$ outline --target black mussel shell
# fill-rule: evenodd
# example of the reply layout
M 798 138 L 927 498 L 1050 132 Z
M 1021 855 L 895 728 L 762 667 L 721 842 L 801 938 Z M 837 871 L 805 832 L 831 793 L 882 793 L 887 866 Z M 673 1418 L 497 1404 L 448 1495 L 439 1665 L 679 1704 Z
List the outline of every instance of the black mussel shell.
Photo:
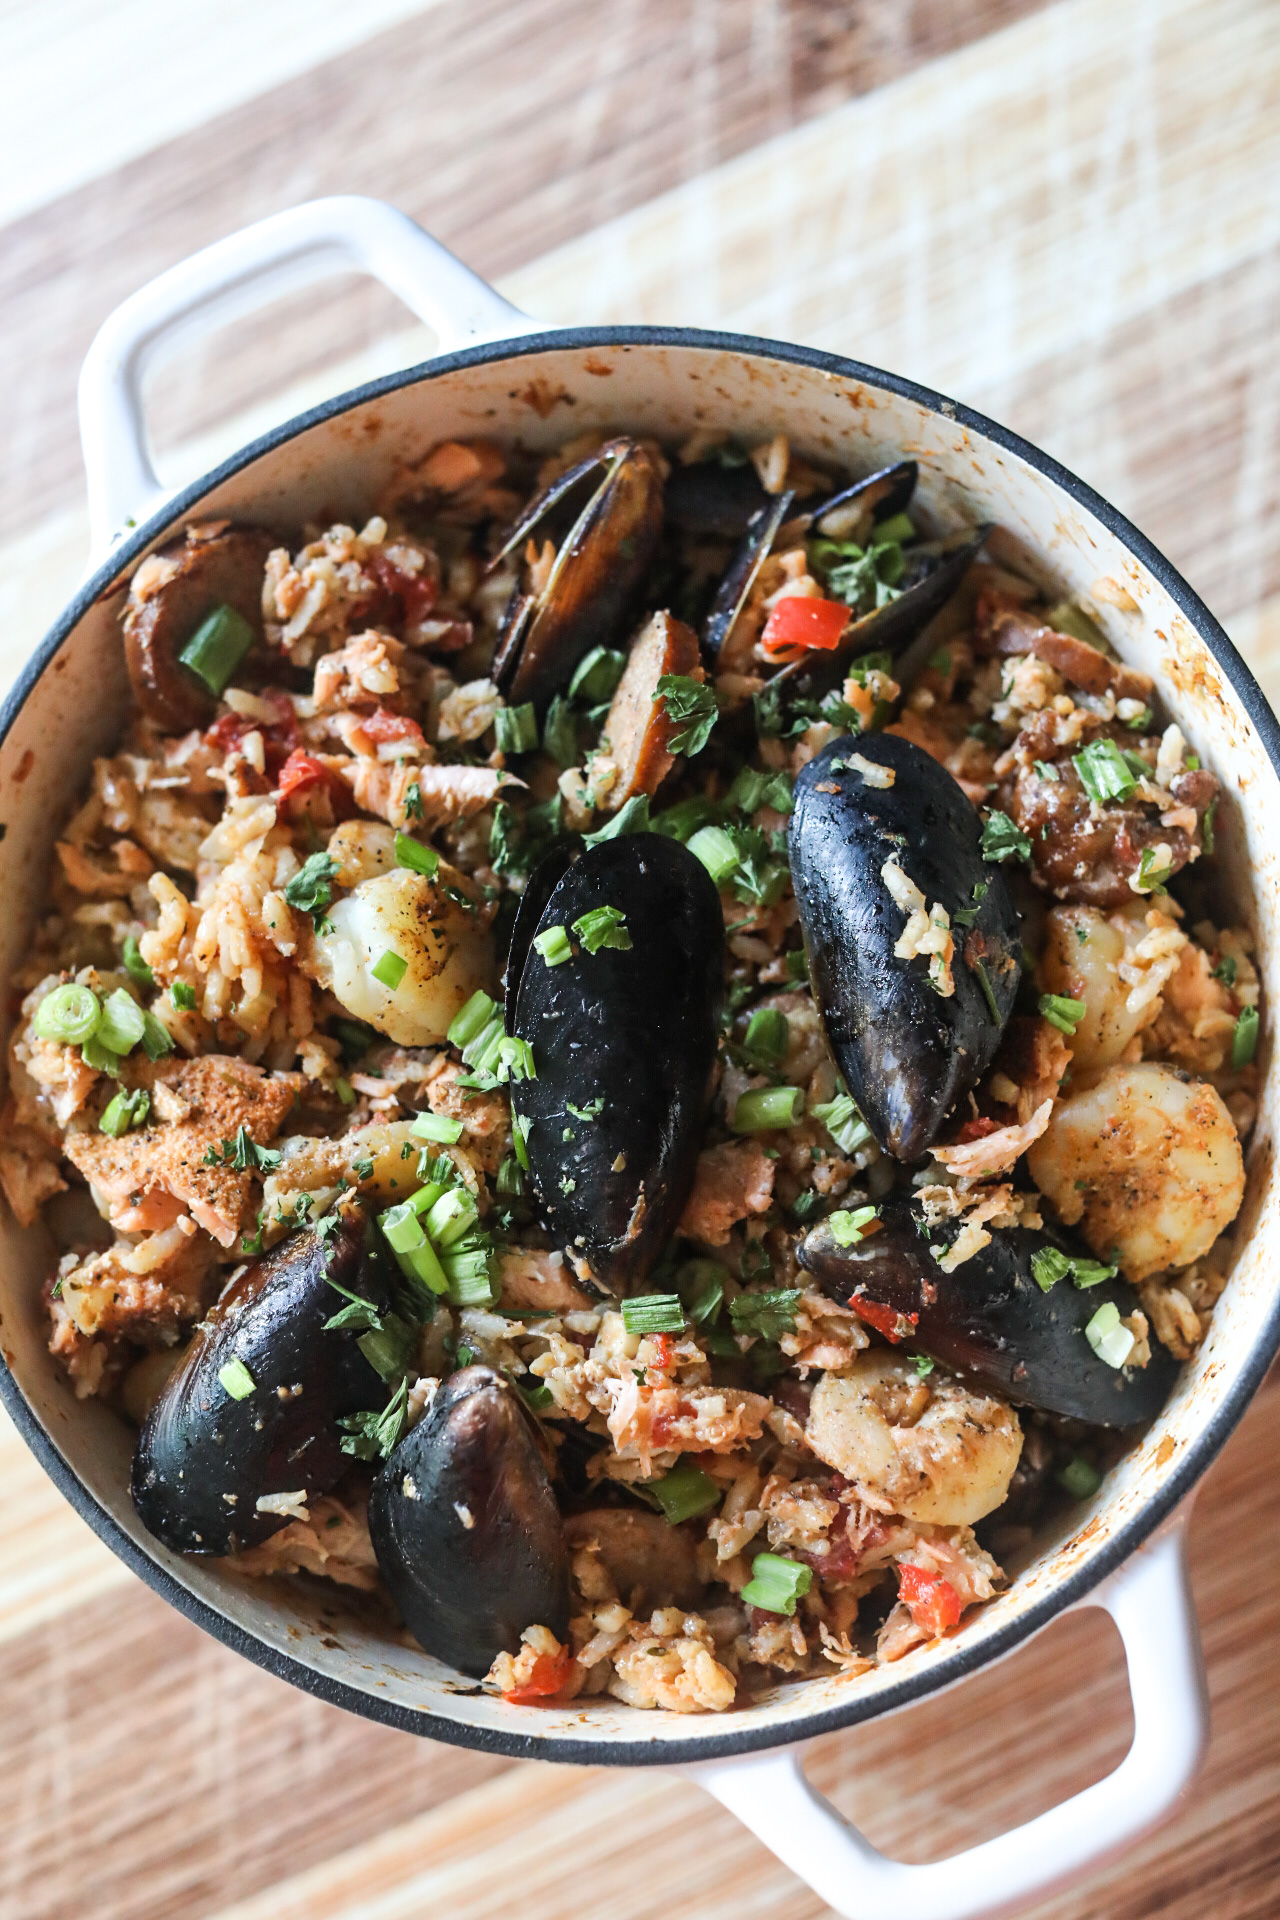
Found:
M 704 624 L 702 639 L 705 650 L 713 658 L 718 655 L 744 604 L 759 571 L 773 546 L 780 528 L 792 516 L 793 492 L 788 491 L 768 498 L 752 517 L 742 541 L 713 599 Z
M 563 925 L 575 949 L 573 960 L 553 968 L 530 946 L 516 993 L 513 1031 L 532 1047 L 537 1077 L 511 1083 L 513 1111 L 530 1126 L 527 1144 L 531 1183 L 548 1229 L 585 1277 L 616 1294 L 640 1279 L 669 1239 L 692 1187 L 716 1051 L 718 1006 L 722 989 L 724 934 L 719 896 L 702 864 L 679 841 L 641 832 L 590 847 L 561 877 L 541 913 L 539 931 Z M 632 946 L 589 952 L 573 929 L 582 916 L 607 905 L 622 912 Z
M 221 1554 L 259 1543 L 288 1523 L 287 1517 L 255 1510 L 260 1496 L 301 1490 L 313 1496 L 332 1489 L 351 1463 L 340 1449 L 339 1416 L 383 1404 L 386 1387 L 360 1350 L 357 1331 L 325 1330 L 325 1323 L 347 1303 L 331 1281 L 385 1309 L 389 1302 L 386 1286 L 366 1252 L 364 1223 L 351 1217 L 328 1238 L 313 1227 L 300 1229 L 249 1266 L 214 1305 L 141 1430 L 134 1455 L 131 1488 L 134 1504 L 146 1527 L 169 1547 L 183 1552 Z M 219 1381 L 219 1371 L 237 1359 L 255 1382 L 252 1394 L 238 1399 Z
M 881 1148 L 901 1161 L 916 1161 L 932 1146 L 951 1110 L 990 1066 L 1015 1000 L 1020 974 L 1020 925 L 1001 869 L 983 861 L 980 818 L 952 776 L 922 748 L 893 734 L 874 733 L 832 741 L 798 776 L 789 833 L 790 861 L 815 999 L 831 1050 L 851 1092 Z M 893 953 L 908 918 L 890 895 L 881 870 L 892 857 L 932 904 L 947 908 L 954 938 L 953 994 L 945 998 L 930 984 L 925 957 L 899 958 Z M 844 762 L 854 753 L 893 772 L 893 786 L 874 788 Z
M 870 652 L 886 652 L 894 658 L 905 652 L 956 591 L 985 541 L 991 527 L 984 525 L 959 538 L 905 551 L 906 566 L 897 598 L 850 625 L 837 649 L 811 653 L 774 676 L 769 685 L 778 690 L 784 702 L 820 700 L 843 684 L 851 662 Z
M 513 1031 L 516 995 L 532 942 L 546 905 L 560 879 L 580 850 L 581 842 L 576 836 L 566 835 L 554 843 L 534 870 L 521 897 L 512 929 L 503 979 L 505 1023 L 508 1031 Z
M 537 596 L 517 588 L 508 606 L 490 674 L 512 706 L 532 702 L 541 716 L 554 694 L 565 689 L 581 659 L 596 645 L 615 644 L 658 546 L 664 519 L 661 471 L 651 450 L 637 442 L 621 437 L 606 444 L 536 498 L 509 533 L 498 558 L 520 547 L 535 528 L 558 523 L 558 516 L 580 488 L 588 487 L 585 502 L 560 541 L 550 579 Z
M 663 489 L 666 523 L 692 535 L 739 539 L 744 535 L 754 515 L 770 501 L 751 462 L 728 468 L 713 458 L 688 465 L 674 464 Z
M 449 1377 L 429 1411 L 399 1444 L 375 1480 L 369 1506 L 370 1531 L 380 1570 L 406 1625 L 427 1653 L 468 1674 L 483 1677 L 500 1651 L 515 1652 L 524 1628 L 538 1623 L 567 1640 L 569 1605 L 568 1560 L 558 1508 L 532 1420 L 513 1387 L 492 1369 L 475 1364 Z
M 800 1262 L 832 1297 L 857 1307 L 860 1300 L 895 1316 L 905 1348 L 926 1353 L 962 1377 L 1019 1404 L 1101 1425 L 1124 1426 L 1150 1421 L 1164 1404 L 1177 1375 L 1177 1363 L 1154 1338 L 1149 1363 L 1143 1368 L 1114 1369 L 1094 1354 L 1083 1330 L 1101 1305 L 1110 1300 L 1124 1316 L 1140 1304 L 1133 1288 L 1119 1277 L 1082 1290 L 1065 1277 L 1044 1292 L 1032 1274 L 1032 1256 L 1046 1247 L 1089 1258 L 1065 1236 L 1021 1228 L 993 1230 L 991 1244 L 947 1274 L 929 1251 L 947 1236 L 927 1232 L 905 1199 L 894 1197 L 881 1205 L 882 1229 L 852 1248 L 839 1246 L 825 1221 L 811 1230 L 797 1250 Z M 883 1332 L 888 1323 L 882 1314 L 866 1316 Z

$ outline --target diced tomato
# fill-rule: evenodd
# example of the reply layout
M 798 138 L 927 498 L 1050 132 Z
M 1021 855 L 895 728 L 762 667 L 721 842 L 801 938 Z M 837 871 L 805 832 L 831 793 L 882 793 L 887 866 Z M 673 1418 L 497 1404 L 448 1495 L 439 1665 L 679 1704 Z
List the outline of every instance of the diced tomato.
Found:
M 529 1704 L 557 1693 L 568 1683 L 574 1659 L 566 1647 L 558 1655 L 538 1655 L 528 1678 L 518 1687 L 503 1694 L 504 1701 L 511 1704 Z
M 770 613 L 762 635 L 762 648 L 773 659 L 789 653 L 833 649 L 838 645 L 851 617 L 850 609 L 844 603 L 797 595 L 789 595 L 776 602 Z
M 350 817 L 355 810 L 353 798 L 345 783 L 321 760 L 301 750 L 294 750 L 280 768 L 277 791 L 281 802 L 306 795 L 308 791 L 322 785 L 327 792 L 334 817 L 340 820 Z
M 206 731 L 204 737 L 207 744 L 225 755 L 238 751 L 248 733 L 256 731 L 263 737 L 265 767 L 270 774 L 276 775 L 297 743 L 298 733 L 296 714 L 292 703 L 282 695 L 268 692 L 261 696 L 272 709 L 275 716 L 271 722 L 264 722 L 232 711 L 222 715 Z
M 903 1314 L 885 1304 L 873 1301 L 860 1294 L 854 1293 L 848 1303 L 862 1319 L 894 1344 L 901 1342 L 918 1324 L 919 1314 Z
M 910 1563 L 899 1563 L 900 1598 L 906 1604 L 916 1624 L 935 1638 L 960 1621 L 962 1610 L 961 1599 L 956 1589 L 945 1579 Z
M 425 742 L 420 725 L 410 717 L 393 713 L 388 710 L 379 708 L 373 714 L 360 720 L 360 730 L 375 744 L 404 741 L 420 746 Z
M 371 571 L 387 593 L 400 604 L 406 625 L 417 625 L 430 614 L 437 597 L 436 583 L 429 570 L 417 575 L 406 574 L 383 555 L 374 555 L 371 564 Z
M 673 1336 L 668 1332 L 651 1333 L 648 1338 L 657 1347 L 657 1355 L 653 1363 L 655 1369 L 667 1372 L 671 1370 L 675 1359 L 675 1345 Z
M 954 1144 L 967 1144 L 981 1139 L 998 1130 L 996 1121 L 986 1116 L 973 1116 L 964 1123 L 957 1135 Z

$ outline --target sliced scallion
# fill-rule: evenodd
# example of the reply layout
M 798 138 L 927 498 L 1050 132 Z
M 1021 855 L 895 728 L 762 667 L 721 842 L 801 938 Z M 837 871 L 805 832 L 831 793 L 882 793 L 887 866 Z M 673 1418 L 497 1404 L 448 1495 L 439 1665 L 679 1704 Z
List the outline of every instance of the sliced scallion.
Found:
M 573 958 L 572 949 L 565 927 L 558 924 L 535 936 L 533 946 L 550 969 L 569 962 Z
M 156 1014 L 147 1008 L 143 1014 L 143 1022 L 142 1045 L 149 1058 L 153 1063 L 174 1050 L 174 1041 L 168 1029 Z
M 852 1210 L 840 1210 L 829 1216 L 828 1226 L 837 1244 L 847 1247 L 858 1245 L 866 1236 L 872 1222 L 880 1219 L 878 1206 L 871 1205 Z
M 800 1088 L 784 1086 L 754 1089 L 742 1094 L 737 1101 L 731 1122 L 734 1133 L 748 1133 L 793 1126 L 804 1116 L 804 1094 Z
M 435 849 L 424 845 L 411 836 L 401 831 L 396 831 L 394 847 L 398 867 L 421 874 L 434 881 L 438 875 L 440 856 Z
M 586 912 L 571 924 L 586 952 L 593 955 L 602 949 L 631 950 L 633 943 L 624 912 L 609 904 Z
M 495 1012 L 495 1003 L 489 995 L 482 990 L 477 990 L 467 1001 L 448 1027 L 446 1037 L 450 1044 L 461 1050 L 467 1046 L 489 1023 Z
M 720 1500 L 720 1490 L 708 1474 L 698 1467 L 680 1462 L 661 1478 L 648 1484 L 646 1489 L 658 1503 L 669 1525 L 675 1526 L 706 1512 Z
M 494 719 L 496 746 L 505 754 L 519 754 L 535 750 L 538 746 L 538 728 L 535 710 L 531 702 L 519 706 L 499 708 Z
M 740 1597 L 745 1604 L 765 1611 L 794 1617 L 797 1600 L 809 1592 L 812 1582 L 812 1571 L 808 1566 L 770 1553 L 762 1553 L 754 1556 L 752 1563 L 752 1579 L 742 1588 Z
M 1092 1496 L 1101 1484 L 1101 1477 L 1093 1465 L 1081 1456 L 1074 1456 L 1055 1476 L 1058 1484 L 1076 1500 L 1083 1500 Z
M 410 1129 L 412 1136 L 425 1141 L 442 1144 L 456 1144 L 464 1130 L 464 1122 L 438 1114 L 424 1112 L 418 1114 Z
M 97 1030 L 102 1016 L 101 1004 L 93 990 L 86 986 L 67 984 L 56 988 L 44 996 L 36 1010 L 33 1022 L 34 1031 L 39 1038 L 52 1043 L 81 1045 L 92 1037 Z
M 789 1037 L 787 1016 L 777 1008 L 760 1008 L 751 1017 L 743 1043 L 743 1050 L 751 1062 L 770 1068 L 778 1067 L 786 1056 Z
M 124 967 L 131 977 L 143 985 L 154 985 L 154 972 L 142 956 L 137 938 L 132 934 L 127 934 L 123 942 L 122 955 Z
M 850 1096 L 843 1093 L 830 1102 L 820 1103 L 810 1109 L 811 1114 L 824 1126 L 842 1152 L 847 1155 L 855 1153 L 871 1139 L 870 1130 Z
M 208 615 L 178 654 L 178 660 L 201 681 L 212 694 L 220 697 L 254 641 L 253 630 L 246 619 L 235 609 L 225 604 L 216 608 Z
M 406 960 L 391 949 L 386 949 L 371 969 L 371 975 L 392 993 L 400 986 L 409 965 Z
M 1039 998 L 1039 1014 L 1067 1037 L 1072 1037 L 1087 1011 L 1086 1003 L 1067 996 L 1052 994 L 1042 994 Z
M 1084 1328 L 1085 1336 L 1096 1355 L 1113 1369 L 1119 1370 L 1128 1359 L 1136 1343 L 1133 1334 L 1122 1322 L 1118 1307 L 1111 1301 L 1103 1303 Z
M 115 1094 L 104 1111 L 99 1122 L 100 1131 L 112 1137 L 120 1138 L 133 1128 L 143 1126 L 150 1110 L 150 1095 L 146 1089 L 139 1088 L 131 1093 L 122 1089 Z
M 1259 1032 L 1259 1015 L 1256 1007 L 1244 1007 L 1237 1017 L 1233 1031 L 1231 1049 L 1231 1063 L 1233 1071 L 1240 1071 L 1253 1060 L 1257 1047 Z
M 648 1333 L 682 1331 L 685 1323 L 685 1311 L 678 1294 L 653 1294 L 624 1300 L 622 1304 L 622 1317 L 627 1334 L 640 1335 Z
M 93 1037 L 99 1044 L 118 1056 L 127 1055 L 143 1037 L 146 1027 L 145 1015 L 130 993 L 121 987 L 111 994 L 103 1004 L 102 1015 Z
M 626 666 L 626 657 L 624 653 L 598 645 L 583 658 L 573 675 L 568 688 L 569 699 L 580 699 L 585 705 L 596 706 L 612 698 Z
M 179 1011 L 194 1011 L 196 1007 L 196 996 L 194 988 L 186 982 L 176 979 L 169 988 L 170 998 L 175 1009 Z
M 717 887 L 727 880 L 738 865 L 738 850 L 730 835 L 720 826 L 708 825 L 696 832 L 688 842 L 689 849 L 704 866 Z
M 219 1369 L 217 1377 L 226 1392 L 234 1399 L 242 1400 L 251 1396 L 256 1391 L 256 1383 L 244 1362 L 238 1358 L 233 1358 Z

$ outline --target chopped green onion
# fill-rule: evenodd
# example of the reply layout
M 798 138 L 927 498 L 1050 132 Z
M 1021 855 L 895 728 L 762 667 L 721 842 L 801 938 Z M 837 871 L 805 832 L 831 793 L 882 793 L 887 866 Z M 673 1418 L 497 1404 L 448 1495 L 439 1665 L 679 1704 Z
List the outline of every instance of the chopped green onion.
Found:
M 385 1382 L 404 1377 L 416 1330 L 393 1312 L 379 1316 L 380 1324 L 362 1334 L 356 1343 L 364 1357 Z
M 349 1107 L 355 1104 L 356 1095 L 350 1081 L 342 1077 L 337 1077 L 333 1083 L 334 1089 L 342 1105 Z
M 804 1114 L 804 1096 L 802 1090 L 796 1087 L 759 1088 L 742 1094 L 737 1101 L 731 1122 L 734 1133 L 748 1133 L 796 1125 Z
M 988 816 L 983 828 L 981 850 L 984 859 L 998 863 L 1014 858 L 1024 862 L 1030 862 L 1032 852 L 1030 839 L 1015 824 L 1009 815 L 994 809 Z
M 660 1479 L 649 1484 L 646 1489 L 658 1503 L 669 1525 L 676 1526 L 707 1511 L 720 1500 L 720 1489 L 705 1471 L 693 1465 L 678 1464 Z
M 1112 799 L 1123 800 L 1135 791 L 1137 783 L 1134 773 L 1114 741 L 1108 738 L 1101 738 L 1090 742 L 1080 753 L 1073 755 L 1073 764 L 1082 784 L 1092 800 L 1099 806 Z
M 102 1009 L 96 993 L 86 986 L 67 984 L 56 988 L 44 996 L 36 1010 L 33 1025 L 36 1035 L 45 1041 L 63 1044 L 82 1044 L 94 1035 L 101 1021 Z
M 534 707 L 530 702 L 516 707 L 502 707 L 496 712 L 494 722 L 497 748 L 505 754 L 519 754 L 535 750 L 539 745 L 537 720 Z
M 915 538 L 916 529 L 907 512 L 898 512 L 874 523 L 870 536 L 870 545 L 874 547 L 889 543 L 903 544 Z
M 581 660 L 569 684 L 568 693 L 570 699 L 578 699 L 588 706 L 596 706 L 610 700 L 625 670 L 626 657 L 624 653 L 598 645 Z
M 625 951 L 631 950 L 633 943 L 623 910 L 607 905 L 588 911 L 572 923 L 572 930 L 578 937 L 587 953 L 593 955 L 603 948 Z
M 1067 1037 L 1073 1037 L 1080 1022 L 1085 1016 L 1087 1008 L 1084 1002 L 1067 996 L 1043 993 L 1039 998 L 1039 1014 Z
M 1202 833 L 1203 849 L 1206 854 L 1211 855 L 1215 852 L 1216 843 L 1215 832 L 1215 817 L 1219 796 L 1215 793 L 1202 819 Z
M 682 1331 L 685 1323 L 685 1312 L 678 1294 L 653 1294 L 622 1301 L 622 1316 L 627 1334 L 638 1335 L 649 1333 Z
M 1259 1016 L 1256 1007 L 1244 1007 L 1237 1017 L 1233 1031 L 1231 1047 L 1231 1063 L 1233 1071 L 1240 1071 L 1253 1060 L 1256 1050 L 1259 1032 Z
M 852 1210 L 840 1210 L 829 1216 L 828 1226 L 837 1244 L 847 1247 L 858 1245 L 866 1236 L 871 1223 L 879 1219 L 879 1207 L 871 1205 Z
M 1145 706 L 1123 723 L 1130 730 L 1136 732 L 1142 732 L 1151 725 L 1153 717 L 1152 708 Z
M 177 1011 L 194 1011 L 196 1007 L 196 996 L 194 988 L 184 981 L 174 980 L 169 989 L 171 1002 Z
M 816 1104 L 810 1110 L 811 1114 L 824 1126 L 842 1152 L 847 1155 L 855 1153 L 871 1139 L 870 1130 L 850 1096 L 843 1093 L 830 1102 Z
M 524 1194 L 525 1188 L 522 1170 L 517 1157 L 513 1155 L 505 1155 L 500 1163 L 496 1180 L 496 1190 L 499 1195 L 506 1198 L 517 1198 Z
M 975 959 L 966 963 L 977 979 L 993 1022 L 997 1026 L 1002 1025 L 1002 1017 L 992 984 L 984 960 Z
M 565 927 L 557 924 L 534 937 L 533 946 L 548 967 L 553 968 L 569 962 L 573 958 L 572 949 Z
M 244 1362 L 238 1358 L 233 1358 L 219 1369 L 217 1377 L 226 1392 L 234 1399 L 242 1400 L 251 1396 L 256 1391 L 256 1383 Z
M 754 1556 L 752 1564 L 752 1579 L 742 1588 L 740 1597 L 747 1605 L 776 1614 L 794 1616 L 797 1600 L 809 1592 L 812 1582 L 812 1571 L 808 1566 L 771 1553 L 762 1553 Z
M 214 609 L 202 622 L 178 654 L 178 660 L 201 681 L 213 695 L 220 696 L 254 642 L 253 630 L 246 619 L 234 608 L 224 604 Z
M 1166 891 L 1166 885 L 1172 874 L 1172 868 L 1168 866 L 1157 868 L 1155 848 L 1149 846 L 1142 848 L 1135 882 L 1135 890 L 1141 894 L 1162 893 Z
M 730 1302 L 730 1319 L 734 1330 L 776 1343 L 783 1333 L 795 1331 L 795 1311 L 800 1299 L 800 1289 L 777 1289 L 758 1293 L 743 1292 Z
M 407 970 L 408 962 L 393 950 L 386 949 L 371 969 L 372 977 L 377 980 L 391 992 L 395 991 L 401 983 Z
M 143 1037 L 146 1027 L 145 1015 L 130 993 L 121 988 L 113 992 L 104 1003 L 101 1018 L 93 1037 L 99 1045 L 120 1056 L 128 1054 Z
M 718 888 L 738 866 L 738 851 L 729 834 L 721 827 L 709 825 L 697 831 L 688 842 L 689 850 L 704 866 Z
M 526 1173 L 530 1170 L 527 1146 L 528 1137 L 533 1123 L 532 1118 L 513 1113 L 511 1118 L 513 1147 L 517 1162 Z
M 125 936 L 122 947 L 123 964 L 130 976 L 143 985 L 154 985 L 154 972 L 142 956 L 136 936 L 131 933 Z
M 459 1049 L 463 1048 L 487 1026 L 495 1012 L 495 1003 L 489 995 L 482 990 L 477 990 L 467 1001 L 448 1027 L 446 1036 L 449 1043 Z
M 100 1131 L 118 1139 L 126 1134 L 130 1129 L 144 1124 L 150 1110 L 150 1096 L 147 1090 L 141 1088 L 131 1092 L 121 1090 L 115 1094 L 104 1111 L 99 1122 Z
M 153 1063 L 174 1050 L 174 1041 L 168 1029 L 160 1019 L 147 1008 L 143 1014 L 144 1024 L 142 1038 L 142 1045 L 149 1058 Z
M 415 1119 L 410 1130 L 412 1136 L 425 1141 L 444 1144 L 456 1144 L 464 1130 L 464 1122 L 434 1113 L 421 1112 Z
M 1122 1324 L 1118 1308 L 1112 1301 L 1103 1303 L 1085 1327 L 1085 1335 L 1095 1354 L 1109 1366 L 1118 1370 L 1126 1363 L 1136 1343 L 1133 1333 Z
M 1051 607 L 1045 616 L 1045 623 L 1053 630 L 1067 634 L 1100 652 L 1107 652 L 1107 645 L 1105 636 L 1094 620 L 1082 609 L 1073 603 L 1064 601 Z
M 808 980 L 808 967 L 807 956 L 803 948 L 787 952 L 785 956 L 785 966 L 788 979 L 796 981 Z
M 469 1191 L 461 1187 L 451 1187 L 434 1203 L 427 1215 L 424 1224 L 428 1236 L 439 1252 L 444 1253 L 470 1231 L 477 1221 L 477 1205 Z
M 722 812 L 719 804 L 702 795 L 696 795 L 665 809 L 654 817 L 651 824 L 654 831 L 686 843 L 704 826 L 718 821 Z
M 119 1078 L 120 1056 L 110 1049 L 102 1045 L 94 1035 L 81 1044 L 81 1053 L 84 1063 L 96 1071 L 104 1072 L 114 1078 Z
M 439 853 L 433 848 L 424 845 L 411 836 L 401 831 L 396 831 L 394 848 L 397 866 L 418 873 L 434 881 L 438 875 L 440 860 Z
M 650 831 L 648 795 L 640 794 L 627 799 L 622 807 L 605 826 L 594 832 L 582 835 L 584 845 L 592 847 L 628 834 Z
M 423 1285 L 432 1296 L 447 1294 L 449 1281 L 411 1203 L 406 1202 L 385 1211 L 378 1219 L 384 1235 L 394 1254 L 400 1270 L 411 1283 Z
M 768 1067 L 778 1067 L 785 1057 L 788 1048 L 789 1030 L 786 1014 L 775 1008 L 760 1008 L 751 1016 L 742 1049 L 752 1062 Z
M 1075 1500 L 1083 1500 L 1092 1496 L 1101 1484 L 1101 1477 L 1093 1465 L 1081 1456 L 1074 1456 L 1055 1476 L 1057 1481 Z

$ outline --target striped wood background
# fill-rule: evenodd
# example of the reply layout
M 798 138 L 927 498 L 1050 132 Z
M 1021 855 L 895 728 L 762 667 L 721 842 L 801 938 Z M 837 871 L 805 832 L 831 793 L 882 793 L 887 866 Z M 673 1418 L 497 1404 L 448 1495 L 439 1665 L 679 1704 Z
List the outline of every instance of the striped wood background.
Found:
M 0 468 L 0 679 L 8 680 L 77 580 L 86 538 L 72 399 L 79 358 L 115 301 L 166 264 L 245 221 L 325 191 L 368 191 L 401 204 L 533 313 L 554 320 L 663 320 L 734 326 L 846 350 L 952 391 L 1045 444 L 1129 512 L 1205 594 L 1276 694 L 1280 669 L 1280 8 L 1265 0 L 440 0 L 229 0 L 178 19 L 150 0 L 0 0 L 8 81 L 0 144 L 0 367 L 6 456 Z M 446 1911 L 463 1919 L 590 1920 L 812 1920 L 821 1905 L 697 1789 L 664 1778 L 508 1764 L 373 1727 L 296 1693 L 225 1652 L 156 1600 L 93 1539 L 6 1427 L 0 1434 L 0 1765 L 9 1815 L 0 1827 L 0 1920 L 412 1920 Z M 1211 1760 L 1191 1806 L 1119 1868 L 1028 1913 L 1028 1920 L 1237 1920 L 1280 1913 L 1279 1391 L 1264 1391 L 1213 1474 L 1192 1526 L 1195 1576 L 1216 1715 Z M 881 1844 L 911 1859 L 936 1857 L 1027 1816 L 1115 1765 L 1130 1730 L 1118 1641 L 1102 1616 L 1064 1620 L 1007 1664 L 942 1699 L 815 1748 L 812 1775 Z M 239 326 L 162 375 L 152 405 L 166 472 L 184 476 L 308 400 L 422 355 L 429 341 L 386 296 L 353 280 Z

